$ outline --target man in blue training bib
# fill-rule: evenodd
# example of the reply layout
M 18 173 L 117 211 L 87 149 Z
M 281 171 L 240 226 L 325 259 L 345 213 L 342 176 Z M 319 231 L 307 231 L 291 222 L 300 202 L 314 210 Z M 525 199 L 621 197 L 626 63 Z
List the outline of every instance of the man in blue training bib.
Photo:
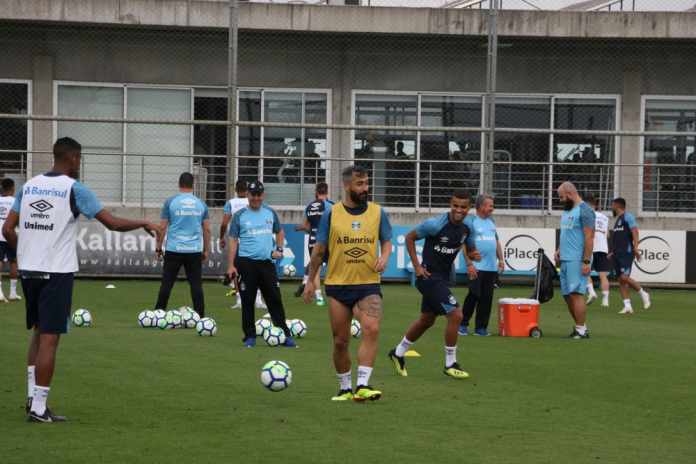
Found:
M 594 212 L 591 207 L 584 202 L 571 182 L 564 182 L 558 189 L 559 197 L 564 210 L 561 219 L 560 246 L 556 253 L 556 260 L 560 267 L 561 292 L 568 306 L 569 311 L 575 322 L 575 328 L 569 336 L 573 339 L 589 339 L 589 332 L 586 325 L 586 305 L 584 297 L 587 290 L 587 277 L 590 273 L 590 269 L 594 240 L 595 218 Z

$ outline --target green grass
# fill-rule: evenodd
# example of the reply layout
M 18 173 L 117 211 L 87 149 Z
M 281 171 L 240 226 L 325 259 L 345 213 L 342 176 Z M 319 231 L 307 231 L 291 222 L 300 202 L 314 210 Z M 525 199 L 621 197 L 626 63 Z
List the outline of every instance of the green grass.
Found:
M 415 347 L 424 357 L 408 361 L 409 378 L 396 378 L 384 354 L 401 338 L 409 322 L 418 315 L 419 298 L 415 289 L 402 285 L 385 285 L 385 317 L 373 383 L 384 391 L 383 401 L 367 404 L 334 404 L 328 398 L 338 390 L 331 362 L 331 343 L 325 309 L 302 305 L 291 293 L 295 286 L 283 285 L 288 316 L 306 320 L 310 331 L 297 350 L 261 346 L 249 351 L 240 346 L 239 312 L 228 310 L 221 285 L 206 284 L 207 311 L 219 321 L 218 337 L 200 338 L 191 330 L 160 331 L 137 328 L 136 314 L 156 299 L 156 282 L 119 281 L 115 290 L 106 290 L 102 281 L 78 281 L 74 294 L 74 307 L 86 307 L 94 313 L 95 327 L 74 330 L 62 340 L 50 403 L 56 411 L 69 417 L 70 423 L 51 425 L 27 424 L 24 419 L 26 334 L 23 304 L 0 305 L 0 460 L 3 464 L 59 462 L 140 463 L 198 462 L 203 463 L 317 463 L 321 462 L 392 463 L 490 462 L 495 463 L 692 463 L 696 452 L 696 361 L 694 291 L 654 291 L 654 309 L 624 319 L 617 315 L 619 300 L 614 292 L 611 311 L 592 306 L 589 318 L 593 339 L 585 342 L 565 339 L 572 326 L 560 298 L 542 307 L 541 323 L 545 337 L 540 340 L 492 337 L 459 339 L 459 361 L 473 376 L 466 382 L 443 377 L 442 320 Z M 265 390 L 258 381 L 259 368 L 270 359 L 286 360 L 294 370 L 294 383 L 287 391 L 275 394 Z M 187 285 L 178 283 L 171 300 L 172 305 L 189 304 Z M 529 289 L 511 287 L 498 290 L 496 296 L 528 296 Z M 455 294 L 461 299 L 465 289 L 458 289 Z

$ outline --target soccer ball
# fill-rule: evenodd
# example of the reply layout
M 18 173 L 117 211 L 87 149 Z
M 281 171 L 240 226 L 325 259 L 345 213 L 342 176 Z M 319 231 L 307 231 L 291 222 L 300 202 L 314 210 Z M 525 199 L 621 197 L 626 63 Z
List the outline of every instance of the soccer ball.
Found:
M 90 327 L 92 323 L 92 317 L 90 312 L 86 309 L 79 308 L 75 311 L 72 316 L 72 321 L 75 326 L 80 327 Z
M 166 323 L 167 323 L 166 328 L 179 328 L 183 326 L 183 321 L 181 312 L 177 310 L 171 310 L 167 311 L 165 319 Z
M 158 309 L 154 311 L 153 310 L 154 316 L 153 323 L 153 327 L 157 327 L 161 329 L 166 329 L 167 327 L 166 317 L 166 313 L 164 310 Z
M 193 308 L 189 306 L 182 306 L 177 309 L 183 314 L 186 311 L 193 311 Z
M 281 391 L 289 387 L 292 382 L 292 371 L 288 365 L 284 362 L 275 360 L 267 363 L 262 367 L 260 378 L 261 383 L 268 389 L 275 392 Z
M 198 335 L 203 336 L 214 336 L 217 332 L 217 325 L 214 319 L 208 317 L 204 317 L 197 322 L 195 328 Z
M 283 266 L 282 272 L 283 270 L 283 275 L 287 277 L 291 277 L 296 275 L 296 269 L 294 265 L 290 264 Z
M 284 344 L 286 340 L 286 337 L 284 332 L 281 328 L 273 326 L 263 332 L 263 337 L 266 343 L 270 346 L 276 346 Z
M 256 334 L 258 336 L 263 336 L 264 332 L 265 331 L 269 329 L 273 326 L 270 320 L 268 319 L 262 318 L 258 320 L 257 320 L 255 324 Z
M 200 319 L 199 314 L 188 307 L 181 312 L 182 322 L 182 327 L 188 329 L 195 328 L 196 324 Z
M 304 321 L 299 319 L 295 319 L 290 321 L 288 327 L 294 337 L 302 338 L 306 336 L 308 328 Z
M 155 319 L 156 317 L 154 311 L 149 310 L 145 310 L 140 312 L 138 316 L 138 321 L 140 326 L 144 328 L 149 328 L 155 326 Z
M 355 338 L 360 338 L 362 333 L 361 325 L 359 321 L 355 319 L 353 319 L 351 323 L 351 335 Z

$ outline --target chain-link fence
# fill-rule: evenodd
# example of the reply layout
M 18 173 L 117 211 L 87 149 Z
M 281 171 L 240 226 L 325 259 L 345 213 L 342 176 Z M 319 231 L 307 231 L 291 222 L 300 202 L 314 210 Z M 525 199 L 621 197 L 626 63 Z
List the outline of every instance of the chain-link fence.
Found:
M 614 11 L 630 9 L 627 2 L 504 1 L 500 12 L 495 2 L 389 1 L 390 8 L 260 4 L 230 1 L 144 2 L 113 17 L 101 14 L 96 1 L 92 13 L 76 12 L 71 21 L 32 8 L 31 0 L 21 9 L 10 1 L 0 20 L 0 176 L 22 180 L 51 168 L 51 143 L 59 137 L 70 136 L 83 143 L 82 178 L 106 204 L 152 208 L 177 191 L 178 175 L 185 170 L 195 174 L 197 194 L 212 207 L 222 207 L 236 179 L 264 181 L 269 203 L 280 208 L 300 208 L 313 198 L 316 183 L 328 182 L 333 196 L 340 194 L 340 169 L 355 161 L 370 170 L 372 199 L 394 209 L 426 211 L 446 206 L 453 190 L 494 194 L 498 209 L 520 214 L 547 214 L 560 207 L 555 189 L 564 179 L 575 182 L 582 192 L 594 194 L 605 208 L 615 196 L 624 196 L 636 211 L 669 215 L 696 212 L 696 87 L 691 77 L 696 67 L 696 14 L 636 14 Z M 692 7 L 676 0 L 660 3 L 665 10 Z M 549 9 L 573 7 L 576 11 L 535 11 L 550 5 Z M 656 2 L 635 0 L 643 12 Z M 239 27 L 237 35 L 227 29 L 228 19 Z M 237 126 L 228 117 L 236 111 Z

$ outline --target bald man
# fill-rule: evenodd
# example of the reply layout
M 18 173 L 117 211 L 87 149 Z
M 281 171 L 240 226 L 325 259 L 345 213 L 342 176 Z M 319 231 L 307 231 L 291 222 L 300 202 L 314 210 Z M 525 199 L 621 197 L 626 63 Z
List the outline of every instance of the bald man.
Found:
M 558 189 L 559 198 L 564 209 L 561 220 L 560 246 L 556 253 L 556 261 L 560 266 L 561 292 L 568 306 L 569 311 L 575 322 L 575 327 L 569 338 L 577 340 L 590 338 L 586 323 L 586 305 L 584 297 L 587 290 L 587 278 L 590 273 L 591 260 L 593 249 L 595 218 L 592 208 L 582 200 L 575 186 L 570 182 L 564 182 Z

